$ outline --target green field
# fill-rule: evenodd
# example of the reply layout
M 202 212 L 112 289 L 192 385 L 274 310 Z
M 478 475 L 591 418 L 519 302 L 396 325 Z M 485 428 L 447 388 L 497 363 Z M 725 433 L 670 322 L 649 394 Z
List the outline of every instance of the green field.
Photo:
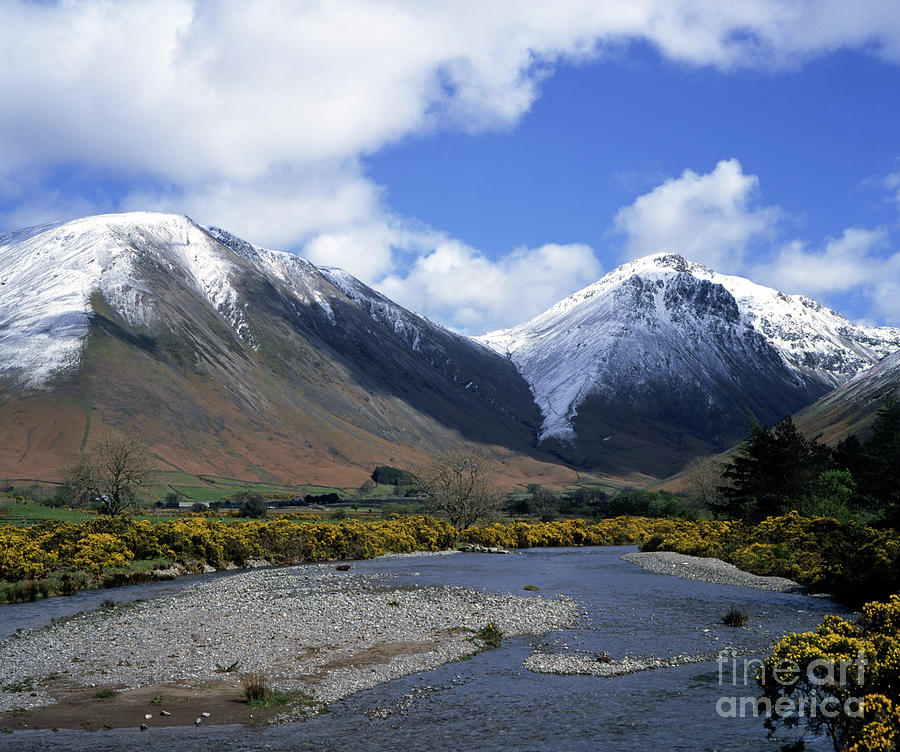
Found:
M 235 479 L 221 478 L 205 475 L 192 475 L 182 472 L 163 472 L 161 476 L 161 484 L 153 489 L 153 497 L 160 500 L 173 491 L 183 496 L 185 500 L 207 502 L 220 500 L 227 496 L 246 491 L 266 496 L 287 494 L 299 496 L 310 494 L 338 493 L 343 497 L 347 496 L 346 490 L 336 488 L 311 485 L 288 486 L 240 481 Z
M 50 507 L 35 503 L 25 503 L 15 502 L 7 504 L 0 503 L 0 524 L 8 524 L 20 526 L 33 524 L 47 520 L 57 520 L 77 523 L 96 518 L 96 514 L 68 508 L 62 508 Z

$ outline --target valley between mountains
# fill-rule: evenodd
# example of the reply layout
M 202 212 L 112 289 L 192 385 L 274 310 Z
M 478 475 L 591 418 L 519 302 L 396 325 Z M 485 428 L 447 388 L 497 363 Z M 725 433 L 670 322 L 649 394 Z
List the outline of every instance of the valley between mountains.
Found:
M 58 480 L 71 456 L 107 430 L 139 433 L 165 469 L 251 481 L 355 487 L 379 464 L 414 466 L 436 451 L 464 442 L 487 448 L 504 483 L 570 484 L 581 471 L 626 477 L 665 478 L 695 457 L 721 452 L 743 438 L 751 419 L 768 424 L 797 412 L 800 426 L 832 442 L 866 424 L 883 395 L 897 389 L 900 328 L 859 326 L 805 296 L 788 295 L 663 252 L 625 264 L 526 323 L 479 337 L 463 337 L 395 303 L 339 268 L 320 268 L 295 255 L 261 248 L 218 228 L 201 226 L 185 216 L 148 213 L 97 216 L 0 235 L 0 477 Z

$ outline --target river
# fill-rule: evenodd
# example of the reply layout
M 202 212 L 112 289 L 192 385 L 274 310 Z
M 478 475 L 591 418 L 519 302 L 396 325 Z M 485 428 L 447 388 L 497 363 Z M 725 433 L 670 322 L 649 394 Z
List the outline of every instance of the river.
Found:
M 754 686 L 742 684 L 745 657 L 759 654 L 786 632 L 813 629 L 826 613 L 846 613 L 840 606 L 826 599 L 711 584 L 650 573 L 619 558 L 634 547 L 596 548 L 532 549 L 511 555 L 461 554 L 452 556 L 388 557 L 353 564 L 355 571 L 389 574 L 396 585 L 455 585 L 533 597 L 571 596 L 581 604 L 582 618 L 575 628 L 536 638 L 507 639 L 499 649 L 363 691 L 330 706 L 330 712 L 305 721 L 260 729 L 222 726 L 103 731 L 24 731 L 0 735 L 0 750 L 18 750 L 182 752 L 195 749 L 235 752 L 250 750 L 311 750 L 350 752 L 426 750 L 505 751 L 613 750 L 778 751 L 782 742 L 767 739 L 760 717 L 723 717 L 732 706 L 721 698 L 754 696 Z M 711 655 L 731 646 L 742 656 L 721 664 L 713 660 L 610 678 L 537 674 L 523 668 L 523 661 L 534 651 L 642 656 Z M 184 580 L 88 593 L 29 604 L 0 607 L 0 637 L 96 606 L 108 597 L 122 603 L 139 598 L 163 597 L 191 580 Z M 744 607 L 750 619 L 742 630 L 722 625 L 721 616 L 730 606 Z M 829 750 L 825 740 L 812 740 L 806 749 Z M 537 592 L 523 590 L 524 584 L 538 587 Z

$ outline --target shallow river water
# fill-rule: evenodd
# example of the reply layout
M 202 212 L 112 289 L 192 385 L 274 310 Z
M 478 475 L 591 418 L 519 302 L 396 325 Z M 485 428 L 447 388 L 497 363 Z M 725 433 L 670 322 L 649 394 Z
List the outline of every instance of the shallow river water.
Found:
M 388 558 L 354 563 L 354 571 L 388 573 L 397 585 L 455 585 L 542 598 L 564 593 L 579 602 L 583 615 L 575 628 L 535 638 L 508 638 L 499 649 L 358 693 L 330 706 L 330 712 L 305 721 L 260 729 L 227 727 L 102 731 L 28 731 L 0 735 L 0 749 L 80 751 L 146 750 L 155 752 L 273 750 L 314 750 L 344 752 L 379 750 L 554 750 L 719 750 L 778 751 L 784 740 L 767 739 L 761 718 L 721 717 L 731 705 L 720 698 L 755 696 L 754 685 L 743 685 L 744 658 L 759 655 L 785 632 L 813 629 L 826 613 L 844 613 L 840 606 L 825 599 L 716 585 L 650 573 L 618 558 L 633 547 L 534 549 L 511 555 L 470 554 Z M 523 668 L 524 660 L 536 649 L 556 653 L 606 653 L 614 659 L 629 656 L 707 655 L 711 660 L 613 678 L 535 674 Z M 0 636 L 99 605 L 105 597 L 123 601 L 164 596 L 184 582 L 175 581 L 0 608 Z M 722 626 L 721 615 L 732 605 L 743 607 L 750 617 L 747 629 Z M 730 645 L 741 655 L 720 665 L 711 657 Z M 831 746 L 820 739 L 807 744 L 807 749 L 826 750 Z M 539 592 L 523 591 L 525 584 L 539 587 Z

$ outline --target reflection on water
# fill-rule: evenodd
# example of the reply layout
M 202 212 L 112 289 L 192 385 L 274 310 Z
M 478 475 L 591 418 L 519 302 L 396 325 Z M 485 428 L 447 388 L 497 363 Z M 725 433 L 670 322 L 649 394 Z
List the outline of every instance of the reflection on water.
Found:
M 263 729 L 219 727 L 98 732 L 26 732 L 0 737 L 0 750 L 152 750 L 161 752 L 206 749 L 228 752 L 248 750 L 333 750 L 337 752 L 380 750 L 701 750 L 779 750 L 779 742 L 766 739 L 761 718 L 720 718 L 715 709 L 720 696 L 753 696 L 753 686 L 732 686 L 730 663 L 724 670 L 720 687 L 719 666 L 711 661 L 611 678 L 535 674 L 522 669 L 522 661 L 533 651 L 607 653 L 614 659 L 629 655 L 713 654 L 729 645 L 742 653 L 761 652 L 784 632 L 814 628 L 825 613 L 841 612 L 840 607 L 826 600 L 689 581 L 650 573 L 619 559 L 631 546 L 575 549 L 535 549 L 509 556 L 481 554 L 380 559 L 353 565 L 357 571 L 383 573 L 393 585 L 456 585 L 542 598 L 565 593 L 583 604 L 582 620 L 575 628 L 543 637 L 506 640 L 500 649 L 364 691 L 331 706 L 331 712 L 304 722 Z M 743 606 L 751 617 L 746 630 L 722 626 L 721 616 L 731 605 Z M 140 585 L 127 597 L 153 597 L 153 592 Z M 0 632 L 9 627 L 5 609 L 0 609 Z M 41 607 L 67 598 L 27 605 L 38 615 Z M 808 744 L 807 749 L 829 749 L 829 744 Z M 523 591 L 525 584 L 537 586 L 540 592 Z M 169 589 L 183 586 L 179 581 L 164 585 Z M 72 603 L 73 612 L 86 606 Z

